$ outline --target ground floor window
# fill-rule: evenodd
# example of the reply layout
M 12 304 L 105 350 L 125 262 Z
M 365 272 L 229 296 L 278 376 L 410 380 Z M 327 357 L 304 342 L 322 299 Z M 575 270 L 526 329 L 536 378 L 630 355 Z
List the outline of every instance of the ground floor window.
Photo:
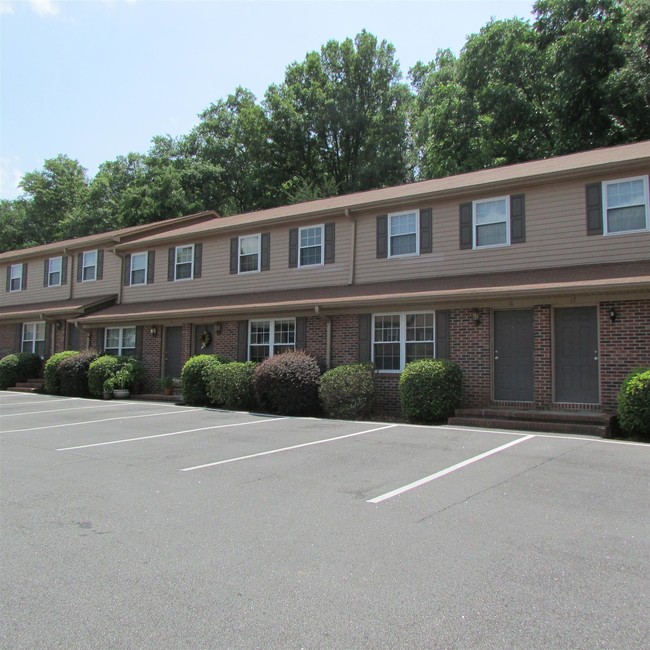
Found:
M 24 352 L 35 353 L 42 357 L 45 357 L 45 322 L 39 322 L 23 323 L 22 334 L 21 351 Z
M 249 360 L 258 362 L 270 357 L 286 351 L 295 349 L 295 336 L 296 328 L 294 319 L 279 319 L 277 320 L 251 321 L 249 325 Z
M 400 372 L 408 362 L 435 357 L 434 318 L 434 312 L 417 313 L 379 314 L 373 316 L 373 360 L 378 370 Z
M 106 328 L 105 333 L 105 342 L 104 349 L 107 354 L 111 354 L 119 356 L 135 356 L 136 352 L 136 327 L 116 327 L 114 328 Z

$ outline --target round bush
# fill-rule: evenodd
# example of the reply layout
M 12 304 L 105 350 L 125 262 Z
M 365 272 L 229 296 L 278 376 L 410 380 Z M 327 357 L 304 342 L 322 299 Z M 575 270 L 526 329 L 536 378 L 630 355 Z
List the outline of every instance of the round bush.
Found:
M 253 376 L 253 383 L 255 394 L 260 406 L 272 412 L 285 415 L 315 415 L 319 410 L 318 390 L 320 379 L 320 371 L 316 360 L 302 351 L 290 351 L 267 359 L 256 367 Z
M 0 360 L 0 389 L 4 390 L 15 385 L 18 382 L 37 377 L 41 374 L 42 360 L 38 354 L 22 352 L 8 355 Z
M 460 403 L 462 380 L 462 373 L 460 367 L 451 361 L 443 360 L 419 360 L 407 364 L 400 378 L 399 391 L 402 414 L 409 420 L 431 423 L 442 422 L 451 416 Z
M 326 414 L 330 417 L 344 419 L 359 419 L 369 416 L 373 410 L 375 398 L 375 368 L 373 364 L 361 363 L 339 366 L 328 371 L 321 377 L 319 392 L 321 404 Z
M 98 353 L 94 350 L 85 350 L 76 355 L 63 359 L 60 363 L 58 368 L 60 381 L 60 391 L 61 395 L 76 397 L 85 397 L 89 396 L 88 385 L 88 372 L 90 364 L 98 357 Z
M 197 355 L 190 358 L 185 364 L 182 370 L 181 377 L 182 395 L 185 402 L 191 405 L 204 406 L 210 404 L 206 383 L 204 376 L 204 371 L 212 366 L 227 363 L 230 361 L 220 355 Z
M 618 406 L 618 421 L 624 433 L 629 436 L 650 437 L 650 370 L 634 372 L 625 380 L 617 398 Z
M 204 377 L 206 381 L 207 393 L 211 404 L 233 410 L 249 410 L 255 407 L 255 396 L 253 388 L 253 374 L 257 364 L 253 362 L 233 362 L 225 364 L 214 364 L 205 369 Z
M 67 350 L 53 354 L 47 361 L 44 368 L 44 388 L 47 393 L 56 395 L 60 394 L 60 387 L 59 364 L 65 359 L 79 354 L 79 351 Z

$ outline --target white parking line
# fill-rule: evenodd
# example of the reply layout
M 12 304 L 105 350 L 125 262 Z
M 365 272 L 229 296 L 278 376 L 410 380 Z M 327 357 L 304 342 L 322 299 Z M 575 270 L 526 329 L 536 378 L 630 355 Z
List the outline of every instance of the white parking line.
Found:
M 55 451 L 67 451 L 87 448 L 104 446 L 124 443 L 166 437 L 189 433 L 225 428 L 257 424 L 267 422 L 277 422 L 288 418 L 268 418 L 268 419 L 237 423 L 224 424 L 185 430 L 132 438 L 76 446 L 58 449 Z
M 47 403 L 49 404 L 61 402 L 62 401 L 79 400 L 82 398 L 75 398 L 72 397 L 68 398 L 59 398 L 55 401 L 51 399 L 49 400 L 43 400 L 34 402 L 30 402 L 30 406 L 33 404 L 43 404 Z M 0 400 L 0 406 L 4 407 L 7 406 L 24 406 L 26 402 L 22 401 L 10 403 L 6 403 Z
M 37 411 L 33 411 L 21 413 L 1 414 L 0 418 L 22 416 L 33 415 L 37 415 L 49 413 L 55 413 L 67 411 L 71 411 L 93 409 L 107 408 L 113 406 L 110 404 L 94 404 L 90 406 L 84 406 L 56 409 Z
M 310 442 L 276 449 L 224 460 L 181 469 L 181 471 L 191 471 L 239 461 L 259 457 L 296 449 L 330 442 L 391 428 L 398 426 L 396 423 L 363 431 L 325 439 Z
M 520 443 L 535 437 L 534 435 L 528 435 L 473 457 L 409 484 L 369 500 L 366 502 L 375 504 L 379 503 L 408 491 L 414 489 L 473 463 L 483 459 Z

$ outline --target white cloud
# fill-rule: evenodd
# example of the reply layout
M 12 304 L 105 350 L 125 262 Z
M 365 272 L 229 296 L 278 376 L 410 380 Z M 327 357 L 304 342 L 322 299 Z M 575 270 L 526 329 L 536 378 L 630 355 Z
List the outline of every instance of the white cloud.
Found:
M 29 0 L 29 3 L 33 11 L 40 16 L 51 16 L 59 14 L 59 8 L 56 3 L 52 0 Z
M 12 14 L 15 12 L 14 11 L 12 3 L 8 0 L 0 0 L 0 14 Z
M 0 199 L 16 199 L 22 192 L 18 185 L 24 173 L 18 166 L 19 160 L 17 156 L 9 157 L 0 157 Z

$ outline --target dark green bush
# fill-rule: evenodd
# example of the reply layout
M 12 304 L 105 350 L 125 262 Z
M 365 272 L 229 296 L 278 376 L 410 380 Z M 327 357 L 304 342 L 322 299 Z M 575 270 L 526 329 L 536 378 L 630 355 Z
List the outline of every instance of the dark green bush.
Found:
M 633 373 L 626 379 L 622 386 L 617 399 L 618 407 L 618 422 L 625 435 L 645 438 L 650 437 L 650 370 L 641 370 Z
M 64 359 L 77 355 L 80 352 L 71 350 L 66 350 L 54 354 L 46 361 L 44 368 L 44 388 L 47 393 L 56 395 L 60 395 L 60 388 L 59 365 Z
M 419 360 L 407 364 L 400 378 L 399 391 L 402 414 L 409 420 L 431 423 L 442 422 L 451 416 L 460 403 L 462 379 L 462 373 L 460 367 L 451 361 L 443 360 Z
M 336 367 L 326 372 L 321 378 L 319 392 L 320 400 L 324 411 L 329 417 L 345 419 L 359 419 L 369 416 L 373 410 L 375 398 L 375 368 L 373 364 L 362 363 Z
M 302 351 L 290 351 L 267 359 L 258 365 L 254 371 L 253 380 L 255 394 L 260 406 L 272 412 L 287 415 L 313 415 L 318 413 L 319 409 L 318 391 L 320 379 L 320 371 L 316 360 Z
M 183 399 L 187 404 L 202 406 L 208 405 L 210 401 L 208 396 L 206 382 L 204 376 L 204 371 L 211 366 L 227 363 L 230 361 L 220 355 L 197 355 L 190 358 L 185 364 L 182 370 L 181 377 L 181 383 Z
M 104 387 L 104 382 L 114 376 L 118 370 L 125 365 L 126 358 L 110 355 L 104 355 L 91 362 L 88 371 L 88 388 L 91 396 L 98 398 L 102 398 Z
M 253 388 L 253 374 L 257 364 L 253 362 L 234 362 L 225 364 L 213 364 L 205 369 L 204 374 L 208 397 L 211 404 L 233 410 L 249 410 L 255 407 L 255 396 Z
M 29 379 L 39 377 L 42 365 L 42 360 L 38 354 L 22 352 L 8 355 L 0 360 L 0 389 L 4 390 L 9 387 L 13 386 L 17 383 Z
M 71 356 L 62 360 L 58 367 L 60 382 L 60 391 L 61 395 L 76 397 L 85 397 L 89 396 L 88 383 L 88 371 L 91 363 L 98 358 L 98 353 L 94 350 L 85 350 L 74 356 Z

